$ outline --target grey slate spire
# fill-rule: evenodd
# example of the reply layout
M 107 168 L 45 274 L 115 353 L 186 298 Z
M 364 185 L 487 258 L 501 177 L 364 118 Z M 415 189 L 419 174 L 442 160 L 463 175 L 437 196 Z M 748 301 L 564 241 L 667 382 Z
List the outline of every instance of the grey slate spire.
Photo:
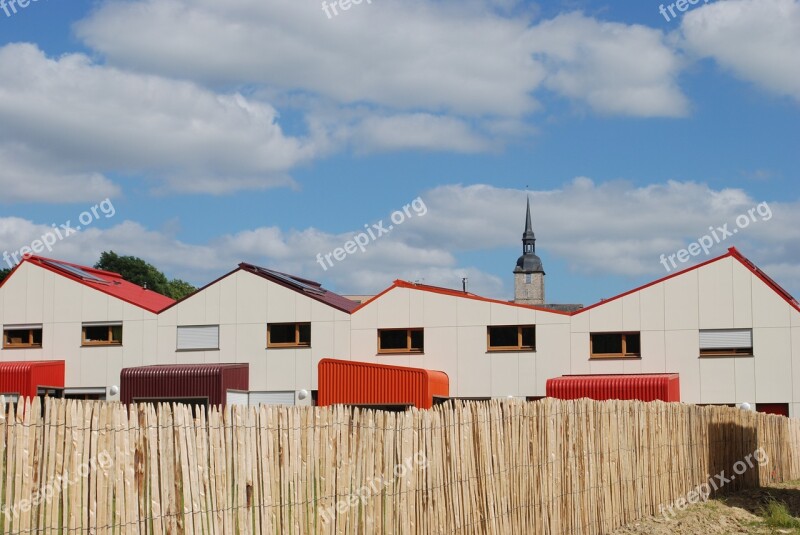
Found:
M 514 273 L 544 273 L 541 260 L 535 253 L 535 243 L 536 239 L 532 227 L 530 205 L 530 200 L 528 197 L 527 205 L 525 229 L 522 237 L 523 249 L 523 255 L 518 258 Z

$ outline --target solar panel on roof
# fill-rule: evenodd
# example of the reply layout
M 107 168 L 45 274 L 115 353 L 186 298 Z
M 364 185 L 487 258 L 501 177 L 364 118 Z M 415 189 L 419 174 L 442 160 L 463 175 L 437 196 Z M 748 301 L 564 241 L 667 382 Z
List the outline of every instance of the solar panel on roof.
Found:
M 90 273 L 78 267 L 55 261 L 44 261 L 50 266 L 69 273 L 82 279 L 103 284 L 108 284 L 109 282 Z
M 304 291 L 321 295 L 325 294 L 327 292 L 319 288 L 302 282 L 287 275 L 264 268 L 256 268 L 260 271 L 285 282 Z

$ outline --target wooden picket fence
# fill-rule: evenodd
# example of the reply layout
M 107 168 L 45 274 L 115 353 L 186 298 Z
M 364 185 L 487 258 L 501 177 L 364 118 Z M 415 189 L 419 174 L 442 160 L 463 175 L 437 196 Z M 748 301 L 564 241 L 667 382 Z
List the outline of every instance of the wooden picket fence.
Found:
M 529 534 L 600 534 L 643 517 L 660 514 L 660 507 L 680 500 L 711 479 L 723 491 L 800 478 L 800 421 L 728 408 L 624 401 L 535 401 L 452 402 L 427 411 L 397 413 L 341 408 L 237 407 L 193 413 L 187 406 L 124 406 L 117 403 L 47 400 L 42 408 L 38 400 L 21 403 L 0 416 L 0 533 L 191 534 Z

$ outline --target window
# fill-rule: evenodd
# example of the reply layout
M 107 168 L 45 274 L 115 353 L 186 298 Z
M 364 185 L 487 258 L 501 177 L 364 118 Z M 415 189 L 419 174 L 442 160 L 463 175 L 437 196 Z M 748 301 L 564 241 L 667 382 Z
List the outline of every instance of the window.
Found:
M 82 327 L 82 346 L 97 346 L 122 345 L 122 323 L 105 323 L 103 324 L 84 324 Z
M 18 325 L 16 326 L 5 326 L 3 333 L 3 349 L 29 348 L 42 348 L 42 325 Z
M 591 353 L 591 358 L 639 357 L 641 353 L 640 346 L 640 333 L 593 333 L 590 335 Z
M 424 342 L 423 329 L 419 328 L 413 329 L 383 329 L 378 331 L 378 353 L 422 353 L 424 350 Z
M 267 347 L 279 348 L 282 347 L 310 347 L 311 343 L 311 327 L 310 323 L 278 323 L 274 324 L 269 324 L 267 330 Z
M 727 329 L 723 330 L 701 330 L 699 333 L 700 356 L 728 356 L 745 355 L 749 356 L 753 354 L 752 333 L 752 329 Z
M 525 276 L 525 283 L 527 284 L 531 284 L 532 282 L 532 274 L 530 273 L 526 273 Z
M 487 327 L 487 351 L 535 351 L 535 325 L 523 325 L 521 326 L 491 326 Z
M 177 329 L 177 351 L 184 351 L 219 350 L 219 325 L 211 326 L 179 326 Z

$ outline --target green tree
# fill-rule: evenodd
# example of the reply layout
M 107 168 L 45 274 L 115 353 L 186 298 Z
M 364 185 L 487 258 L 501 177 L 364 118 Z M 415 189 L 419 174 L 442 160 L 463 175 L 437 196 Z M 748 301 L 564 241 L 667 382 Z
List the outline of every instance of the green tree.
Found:
M 95 268 L 120 274 L 125 280 L 174 299 L 179 299 L 195 291 L 195 287 L 186 282 L 179 279 L 170 280 L 157 268 L 137 257 L 131 256 L 121 256 L 112 251 L 102 252 L 99 261 L 95 264 Z
M 0 282 L 1 282 L 8 276 L 11 271 L 10 269 L 0 269 Z

